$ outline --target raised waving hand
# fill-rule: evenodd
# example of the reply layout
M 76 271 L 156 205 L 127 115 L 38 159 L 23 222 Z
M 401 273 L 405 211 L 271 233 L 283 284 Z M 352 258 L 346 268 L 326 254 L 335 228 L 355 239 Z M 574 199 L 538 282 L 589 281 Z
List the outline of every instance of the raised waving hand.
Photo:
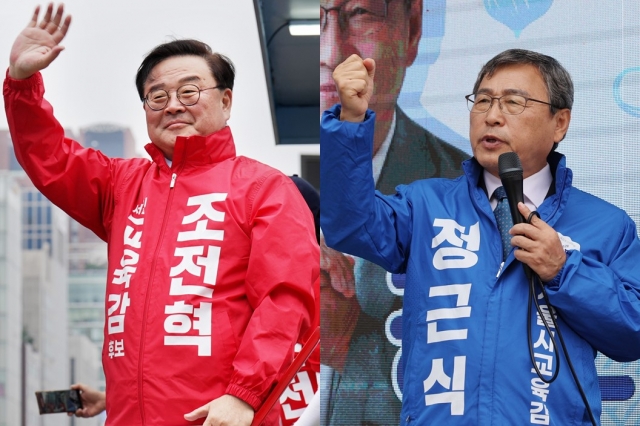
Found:
M 64 38 L 71 22 L 71 15 L 64 16 L 64 4 L 59 4 L 54 15 L 54 6 L 51 2 L 47 7 L 44 17 L 38 22 L 41 6 L 37 6 L 27 27 L 18 35 L 11 49 L 10 57 L 9 76 L 16 79 L 25 79 L 48 66 L 60 53 L 65 48 L 59 44 Z

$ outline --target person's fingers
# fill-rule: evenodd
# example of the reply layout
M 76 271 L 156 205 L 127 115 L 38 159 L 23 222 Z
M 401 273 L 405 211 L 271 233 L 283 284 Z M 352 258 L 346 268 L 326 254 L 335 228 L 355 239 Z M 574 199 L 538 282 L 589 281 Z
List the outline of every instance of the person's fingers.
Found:
M 523 236 L 529 239 L 535 239 L 539 237 L 538 230 L 531 225 L 524 223 L 514 225 L 509 231 L 509 234 L 514 238 L 518 236 Z M 511 244 L 514 245 L 516 244 Z
M 375 76 L 375 67 L 376 69 L 375 61 L 371 58 L 365 58 L 363 62 L 365 67 L 366 67 L 369 77 L 373 80 Z
M 361 63 L 362 62 L 362 58 L 358 55 L 354 53 L 355 54 L 351 54 L 343 63 L 345 64 L 349 64 L 353 62 L 357 63 Z
M 62 20 L 62 18 L 64 11 L 64 4 L 60 4 L 57 9 L 52 21 L 53 24 L 57 27 L 59 27 Z
M 53 21 L 50 21 L 46 26 L 44 29 L 50 34 L 53 35 L 57 32 L 59 28 L 58 27 Z
M 512 237 L 511 241 L 511 245 L 527 252 L 531 252 L 538 246 L 537 242 L 522 234 L 519 234 Z
M 63 23 L 64 9 L 64 5 L 60 4 L 57 9 L 55 14 L 52 20 L 48 24 L 45 29 L 52 35 L 57 42 L 63 39 L 65 34 L 68 29 L 69 20 L 69 16 L 66 17 Z
M 207 417 L 209 410 L 209 404 L 205 404 L 189 413 L 185 414 L 184 415 L 185 420 L 192 421 L 196 420 L 203 417 Z
M 358 96 L 365 92 L 368 86 L 366 81 L 361 79 L 351 79 L 349 83 L 350 83 L 349 86 L 345 87 L 346 89 L 347 95 L 353 94 L 354 95 Z
M 518 209 L 521 215 L 526 219 L 531 218 L 529 223 L 525 222 L 514 225 L 509 232 L 512 236 L 520 235 L 524 235 L 529 238 L 536 239 L 540 237 L 540 231 L 547 232 L 549 227 L 544 220 L 543 220 L 536 214 L 532 214 L 532 212 L 524 203 L 520 202 L 518 205 Z
M 47 65 L 54 61 L 58 56 L 64 49 L 64 47 L 59 45 L 55 45 L 57 46 L 52 47 L 50 51 L 47 55 L 47 61 L 48 61 Z
M 64 20 L 62 25 L 59 29 L 59 33 L 61 34 L 60 40 L 65 37 L 67 33 L 72 19 L 71 15 L 67 15 Z
M 39 25 L 40 29 L 46 29 L 46 28 L 50 22 L 53 10 L 53 3 L 49 3 L 46 10 L 45 15 Z
M 536 228 L 541 229 L 543 228 L 543 225 L 547 225 L 545 221 L 543 221 L 540 217 L 535 214 L 533 215 L 531 215 L 531 219 L 529 223 Z M 527 218 L 529 217 L 528 215 Z
M 519 202 L 517 206 L 520 213 L 521 213 L 524 218 L 527 218 L 529 215 L 531 211 L 530 210 L 524 203 L 520 202 Z
M 540 229 L 543 224 L 547 224 L 536 214 L 531 215 L 532 212 L 524 203 L 520 202 L 518 204 L 518 210 L 524 218 L 526 222 L 531 216 L 531 219 L 529 223 L 535 227 Z
M 40 6 L 38 4 L 35 9 L 31 19 L 28 25 L 28 27 L 35 27 L 37 24 L 37 22 L 40 10 Z

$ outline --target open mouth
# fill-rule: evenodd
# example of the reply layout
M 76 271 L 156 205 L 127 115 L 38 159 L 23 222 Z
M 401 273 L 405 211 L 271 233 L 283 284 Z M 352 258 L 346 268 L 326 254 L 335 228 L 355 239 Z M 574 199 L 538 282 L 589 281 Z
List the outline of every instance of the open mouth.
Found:
M 482 139 L 482 143 L 489 146 L 495 146 L 503 143 L 503 141 L 493 136 L 486 136 Z

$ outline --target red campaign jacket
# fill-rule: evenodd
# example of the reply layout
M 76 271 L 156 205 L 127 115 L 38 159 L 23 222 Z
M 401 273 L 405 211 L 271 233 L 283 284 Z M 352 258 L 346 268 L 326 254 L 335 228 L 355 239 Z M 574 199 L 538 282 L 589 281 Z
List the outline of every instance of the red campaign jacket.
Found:
M 110 159 L 98 151 L 81 147 L 77 142 L 64 137 L 63 129 L 54 117 L 50 104 L 43 99 L 44 89 L 40 73 L 25 80 L 5 79 L 4 88 L 5 107 L 17 159 L 39 190 L 55 204 L 108 243 L 105 338 L 102 357 L 107 387 L 107 425 L 148 426 L 202 424 L 204 419 L 191 423 L 184 420 L 183 415 L 226 393 L 241 398 L 257 410 L 276 381 L 292 360 L 295 344 L 314 320 L 315 306 L 312 284 L 319 278 L 319 254 L 311 213 L 296 187 L 286 175 L 256 161 L 237 156 L 229 127 L 206 137 L 177 137 L 172 165 L 168 166 L 161 151 L 152 144 L 145 146 L 152 159 Z M 268 425 L 279 423 L 277 406 L 265 420 Z

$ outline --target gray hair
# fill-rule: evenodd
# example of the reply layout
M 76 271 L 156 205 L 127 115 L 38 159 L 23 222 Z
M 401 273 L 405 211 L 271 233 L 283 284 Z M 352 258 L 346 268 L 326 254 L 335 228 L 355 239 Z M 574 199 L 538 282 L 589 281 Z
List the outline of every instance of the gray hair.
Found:
M 487 62 L 482 68 L 479 73 L 472 92 L 476 94 L 480 84 L 485 77 L 491 77 L 500 67 L 509 65 L 522 64 L 527 64 L 535 66 L 541 74 L 545 83 L 549 99 L 551 113 L 554 114 L 560 109 L 571 109 L 573 104 L 574 94 L 574 86 L 570 75 L 566 69 L 555 59 L 549 56 L 539 53 L 522 49 L 509 49 L 497 55 Z

